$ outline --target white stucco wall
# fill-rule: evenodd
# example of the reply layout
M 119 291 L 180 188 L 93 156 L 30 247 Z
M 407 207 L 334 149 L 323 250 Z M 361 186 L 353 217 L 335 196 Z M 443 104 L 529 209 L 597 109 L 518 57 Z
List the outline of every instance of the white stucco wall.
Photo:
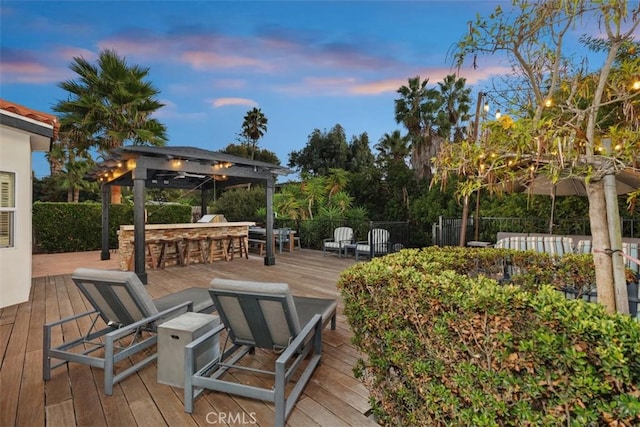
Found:
M 32 219 L 31 142 L 31 134 L 0 124 L 0 170 L 15 173 L 16 207 L 14 241 L 14 247 L 6 248 L 0 248 L 0 308 L 27 301 L 29 297 L 31 282 L 32 254 Z

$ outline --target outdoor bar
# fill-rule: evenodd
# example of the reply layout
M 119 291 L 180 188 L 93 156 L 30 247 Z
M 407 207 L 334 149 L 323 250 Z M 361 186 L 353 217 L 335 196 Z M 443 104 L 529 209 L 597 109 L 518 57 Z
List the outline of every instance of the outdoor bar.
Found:
M 215 223 L 194 223 L 172 224 L 145 224 L 145 242 L 157 241 L 165 239 L 208 239 L 212 237 L 222 237 L 230 235 L 242 234 L 247 235 L 249 227 L 256 224 L 253 222 L 219 222 Z M 118 234 L 118 249 L 120 270 L 126 271 L 130 268 L 129 262 L 134 252 L 134 233 L 135 229 L 134 225 L 121 225 Z M 159 247 L 154 250 L 159 251 Z
M 193 147 L 162 147 L 127 146 L 114 149 L 104 161 L 94 166 L 88 177 L 102 185 L 102 245 L 101 260 L 109 260 L 109 206 L 111 202 L 111 186 L 123 186 L 132 188 L 134 207 L 134 223 L 129 230 L 124 229 L 119 244 L 121 259 L 127 259 L 126 266 L 132 268 L 143 283 L 147 284 L 146 259 L 150 245 L 145 243 L 153 236 L 147 235 L 153 228 L 145 224 L 146 188 L 169 189 L 180 189 L 188 191 L 200 191 L 201 211 L 206 214 L 208 203 L 216 198 L 217 191 L 223 188 L 254 183 L 264 185 L 265 190 L 266 220 L 267 235 L 264 261 L 264 265 L 275 265 L 272 239 L 273 219 L 273 193 L 277 176 L 290 174 L 289 170 L 278 165 Z M 197 229 L 213 230 L 221 225 L 190 225 L 181 232 L 195 234 Z M 131 254 L 131 248 L 125 249 L 125 245 L 132 245 L 134 256 L 123 256 L 125 251 Z M 248 225 L 244 225 L 243 234 L 248 235 Z M 172 233 L 178 233 L 179 227 L 175 227 Z M 126 233 L 131 233 L 135 236 L 132 240 Z M 239 241 L 239 246 L 242 251 L 243 245 Z M 219 248 L 221 242 L 217 242 Z

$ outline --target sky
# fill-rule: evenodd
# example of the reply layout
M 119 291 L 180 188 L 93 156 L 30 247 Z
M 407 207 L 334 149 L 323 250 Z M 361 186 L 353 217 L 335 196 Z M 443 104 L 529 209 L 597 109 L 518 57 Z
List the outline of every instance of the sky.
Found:
M 0 98 L 51 114 L 53 105 L 68 96 L 57 83 L 77 77 L 68 67 L 76 56 L 95 62 L 101 49 L 113 49 L 130 64 L 149 68 L 148 80 L 160 91 L 158 98 L 165 106 L 154 115 L 168 127 L 168 146 L 193 146 L 217 151 L 237 141 L 246 111 L 258 107 L 268 119 L 267 132 L 259 142 L 259 147 L 275 152 L 283 165 L 287 164 L 290 151 L 303 149 L 315 128 L 326 132 L 338 123 L 344 128 L 347 138 L 367 132 L 372 146 L 386 133 L 403 128 L 394 120 L 394 101 L 398 96 L 396 90 L 417 74 L 432 84 L 455 72 L 451 56 L 452 47 L 468 30 L 468 24 L 478 13 L 486 15 L 502 2 L 488 1 L 200 1 L 1 1 L 0 6 Z M 477 69 L 466 63 L 458 73 L 476 93 L 489 85 L 492 77 L 507 73 L 509 65 L 499 57 L 486 57 Z M 50 173 L 43 153 L 33 153 L 34 173 L 40 178 Z

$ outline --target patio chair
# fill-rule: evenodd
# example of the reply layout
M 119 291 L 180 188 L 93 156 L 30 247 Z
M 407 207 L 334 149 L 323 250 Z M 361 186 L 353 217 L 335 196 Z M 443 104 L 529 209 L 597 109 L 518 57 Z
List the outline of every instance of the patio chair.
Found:
M 223 324 L 185 346 L 185 371 L 184 392 L 185 412 L 193 413 L 195 398 L 206 389 L 272 402 L 275 407 L 275 426 L 284 426 L 296 402 L 320 361 L 322 340 L 322 329 L 331 320 L 331 328 L 335 330 L 336 300 L 292 296 L 287 283 L 271 283 L 218 279 L 213 279 L 209 291 L 217 308 Z M 220 357 L 210 361 L 201 369 L 195 370 L 197 355 L 202 353 L 201 349 L 212 345 L 213 340 L 226 328 L 231 345 L 228 350 L 222 349 Z M 255 352 L 255 348 L 277 352 L 278 356 L 273 370 L 255 369 L 239 363 L 244 356 Z M 266 387 L 245 384 L 235 381 L 228 373 L 232 370 L 244 370 L 260 376 L 268 376 Z M 298 378 L 289 390 L 286 384 L 294 378 Z
M 390 235 L 389 230 L 377 228 L 369 231 L 367 241 L 362 241 L 356 242 L 355 255 L 357 262 L 361 254 L 370 258 L 376 256 L 383 255 L 389 252 L 389 241 Z
M 205 288 L 190 288 L 155 300 L 151 299 L 144 286 L 135 273 L 121 271 L 79 268 L 72 275 L 72 280 L 95 310 L 64 318 L 44 325 L 43 340 L 43 380 L 49 380 L 53 369 L 72 362 L 104 369 L 104 394 L 111 395 L 115 384 L 157 359 L 157 351 L 150 354 L 118 373 L 115 372 L 115 364 L 156 344 L 157 340 L 156 328 L 162 322 L 188 311 L 209 313 L 214 311 L 213 301 Z M 57 328 L 75 325 L 77 320 L 78 325 L 89 324 L 88 330 L 78 338 L 52 347 L 52 337 Z M 57 363 L 52 363 L 52 359 L 59 359 Z M 105 325 L 100 324 L 99 319 L 103 321 Z
M 326 256 L 327 251 L 337 251 L 339 257 L 341 257 L 344 249 L 344 245 L 352 242 L 354 233 L 352 227 L 338 227 L 334 229 L 333 237 L 329 238 L 323 239 L 323 256 Z

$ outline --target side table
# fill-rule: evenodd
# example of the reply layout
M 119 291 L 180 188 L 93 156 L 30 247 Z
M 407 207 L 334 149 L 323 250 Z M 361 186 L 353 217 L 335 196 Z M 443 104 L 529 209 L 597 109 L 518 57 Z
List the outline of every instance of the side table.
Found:
M 354 256 L 358 245 L 355 243 L 350 243 L 343 245 L 345 259 L 347 257 L 350 250 L 353 252 Z
M 177 387 L 184 387 L 184 347 L 191 342 L 209 331 L 213 330 L 220 322 L 219 316 L 192 312 L 187 312 L 168 321 L 158 326 L 158 338 L 157 349 L 158 355 L 157 382 Z M 203 347 L 201 352 L 195 357 L 198 370 L 220 355 L 219 337 L 215 336 L 212 346 Z

